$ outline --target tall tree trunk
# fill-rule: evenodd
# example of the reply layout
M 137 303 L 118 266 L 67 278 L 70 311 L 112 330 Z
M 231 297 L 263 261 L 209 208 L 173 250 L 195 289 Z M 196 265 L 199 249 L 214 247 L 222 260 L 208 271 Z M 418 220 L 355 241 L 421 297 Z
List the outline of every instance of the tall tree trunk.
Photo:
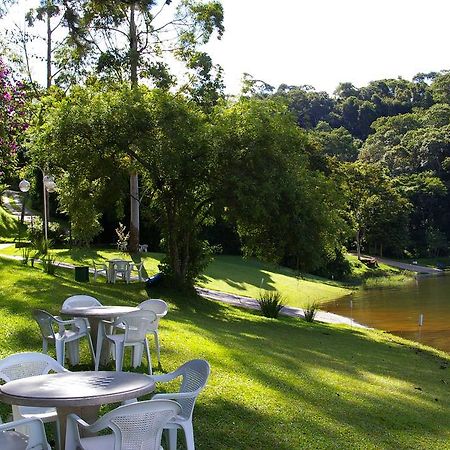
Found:
M 128 247 L 129 251 L 135 252 L 138 251 L 139 243 L 139 225 L 140 223 L 139 212 L 140 214 L 139 205 L 138 175 L 134 171 L 130 176 L 130 238 Z
M 52 81 L 52 38 L 51 21 L 51 17 L 49 11 L 50 6 L 50 2 L 47 2 L 46 25 L 47 23 L 47 62 L 46 60 L 47 68 L 47 89 L 51 87 Z
M 360 240 L 361 234 L 359 228 L 356 232 L 356 239 L 357 255 L 359 261 L 361 258 L 361 245 Z
M 138 187 L 139 182 L 138 175 L 135 171 L 130 175 L 130 230 L 129 251 L 135 252 L 138 251 L 140 239 L 140 227 L 139 220 L 140 207 Z M 135 5 L 133 2 L 130 7 L 130 32 L 129 36 L 130 40 L 130 52 L 129 56 L 130 60 L 130 76 L 131 86 L 134 87 L 138 85 L 138 73 L 137 75 L 138 65 L 137 36 L 135 17 Z

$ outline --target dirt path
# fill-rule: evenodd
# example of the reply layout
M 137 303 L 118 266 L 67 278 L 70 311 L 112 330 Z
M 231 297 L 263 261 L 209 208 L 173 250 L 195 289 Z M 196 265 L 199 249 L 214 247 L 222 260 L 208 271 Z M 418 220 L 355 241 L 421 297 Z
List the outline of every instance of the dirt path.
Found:
M 420 266 L 416 264 L 410 264 L 397 261 L 386 258 L 376 257 L 377 261 L 384 264 L 406 270 L 424 274 L 434 274 L 436 275 L 443 274 L 443 271 L 440 269 L 429 267 L 424 266 Z
M 1 198 L 3 206 L 13 215 L 20 218 L 22 209 L 22 205 L 23 197 L 19 192 L 11 190 L 6 190 L 1 194 L 3 198 Z M 32 218 L 37 215 L 35 212 L 25 207 L 25 211 L 24 220 L 26 222 L 32 222 Z

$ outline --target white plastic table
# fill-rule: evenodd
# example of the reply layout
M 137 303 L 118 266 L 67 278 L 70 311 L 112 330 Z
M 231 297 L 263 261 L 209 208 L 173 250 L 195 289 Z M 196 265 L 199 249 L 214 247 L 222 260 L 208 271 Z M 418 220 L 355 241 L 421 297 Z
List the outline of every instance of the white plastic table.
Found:
M 77 414 L 89 423 L 93 423 L 98 417 L 98 412 L 101 405 L 118 402 L 142 396 L 154 390 L 155 384 L 151 377 L 137 373 L 103 371 L 95 372 L 89 371 L 87 372 L 66 372 L 28 377 L 12 381 L 0 386 L 0 400 L 8 404 L 23 406 L 46 406 L 55 407 L 57 411 L 61 438 L 60 449 L 65 450 L 66 420 L 68 414 L 73 413 Z
M 129 270 L 129 265 L 134 262 L 132 261 L 120 259 L 111 259 L 113 260 L 108 260 L 108 275 L 107 282 L 112 283 L 115 276 L 114 271 L 115 273 L 115 263 L 127 263 L 128 265 L 128 272 Z
M 75 317 L 83 317 L 88 319 L 91 330 L 91 336 L 95 351 L 96 349 L 98 330 L 99 324 L 101 320 L 114 320 L 118 317 L 129 312 L 138 311 L 139 309 L 134 307 L 120 306 L 90 306 L 86 307 L 72 307 L 61 309 L 60 313 L 63 314 Z M 109 360 L 110 348 L 108 341 L 104 339 L 101 353 L 100 364 L 107 364 Z

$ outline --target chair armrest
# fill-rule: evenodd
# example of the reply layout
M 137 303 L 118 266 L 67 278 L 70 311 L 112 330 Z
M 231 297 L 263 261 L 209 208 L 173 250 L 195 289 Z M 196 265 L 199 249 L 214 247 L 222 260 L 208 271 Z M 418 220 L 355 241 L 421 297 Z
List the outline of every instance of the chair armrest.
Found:
M 195 397 L 198 395 L 198 391 L 192 391 L 194 392 L 180 393 L 164 393 L 156 394 L 152 396 L 152 400 L 155 399 L 167 399 L 172 400 L 183 399 L 187 399 Z
M 181 376 L 181 374 L 177 374 L 176 372 L 173 372 L 171 373 L 159 375 L 151 375 L 150 378 L 152 378 L 154 382 L 168 382 L 173 380 Z
M 0 431 L 4 431 L 13 430 L 18 427 L 24 425 L 30 425 L 33 423 L 37 423 L 41 422 L 40 419 L 34 418 L 25 418 L 27 419 L 23 419 L 15 420 L 15 421 L 3 424 L 4 423 L 0 424 Z

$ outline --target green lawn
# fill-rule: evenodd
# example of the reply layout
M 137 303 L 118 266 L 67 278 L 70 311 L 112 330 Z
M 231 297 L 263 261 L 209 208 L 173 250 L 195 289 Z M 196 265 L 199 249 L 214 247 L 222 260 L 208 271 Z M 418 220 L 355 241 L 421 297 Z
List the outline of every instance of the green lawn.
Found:
M 310 324 L 295 318 L 267 319 L 257 314 L 199 298 L 190 294 L 177 294 L 160 289 L 153 289 L 150 296 L 167 299 L 171 308 L 161 325 L 162 362 L 164 371 L 172 370 L 191 358 L 205 357 L 212 365 L 211 379 L 197 402 L 194 420 L 197 449 L 280 449 L 450 449 L 450 356 L 378 331 L 353 329 L 323 324 Z M 148 297 L 142 284 L 75 283 L 73 273 L 61 270 L 53 277 L 15 262 L 0 259 L 0 318 L 2 326 L 0 357 L 21 351 L 39 351 L 41 343 L 37 326 L 30 317 L 32 308 L 44 308 L 56 314 L 66 296 L 78 293 L 95 295 L 104 304 L 134 305 Z M 75 370 L 90 367 L 87 347 L 83 344 L 82 364 Z M 4 404 L 0 409 L 4 417 L 9 410 Z
M 303 306 L 310 302 L 325 302 L 349 294 L 351 291 L 325 279 L 305 274 L 300 279 L 293 270 L 283 267 L 262 263 L 254 259 L 247 259 L 237 256 L 225 256 L 221 255 L 215 257 L 197 284 L 205 288 L 257 298 L 261 288 L 270 290 L 277 289 L 284 295 L 285 303 L 294 306 Z M 101 261 L 116 258 L 131 258 L 137 261 L 143 260 L 147 274 L 151 275 L 158 272 L 158 265 L 164 255 L 160 253 L 145 253 L 131 256 L 115 250 L 97 249 L 56 249 L 52 251 L 57 260 L 77 264 L 87 264 L 92 266 L 92 260 Z M 20 256 L 22 251 L 12 246 L 0 251 L 5 254 Z
M 12 215 L 8 212 L 0 205 L 0 242 L 5 242 L 12 241 L 18 237 L 19 225 L 19 221 Z

